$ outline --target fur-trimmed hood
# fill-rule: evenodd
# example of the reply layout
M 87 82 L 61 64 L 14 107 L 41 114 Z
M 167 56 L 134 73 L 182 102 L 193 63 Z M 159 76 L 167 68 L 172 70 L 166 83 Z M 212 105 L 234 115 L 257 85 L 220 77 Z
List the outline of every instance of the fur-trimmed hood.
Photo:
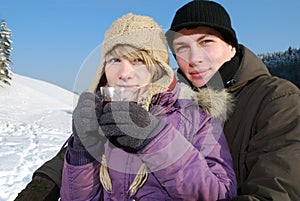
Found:
M 217 90 L 210 88 L 202 88 L 197 91 L 192 90 L 190 87 L 183 83 L 179 83 L 181 90 L 179 97 L 180 98 L 191 98 L 196 101 L 197 104 L 208 114 L 215 118 L 217 118 L 224 121 L 228 119 L 228 116 L 232 113 L 234 105 L 234 103 L 232 95 L 225 89 Z

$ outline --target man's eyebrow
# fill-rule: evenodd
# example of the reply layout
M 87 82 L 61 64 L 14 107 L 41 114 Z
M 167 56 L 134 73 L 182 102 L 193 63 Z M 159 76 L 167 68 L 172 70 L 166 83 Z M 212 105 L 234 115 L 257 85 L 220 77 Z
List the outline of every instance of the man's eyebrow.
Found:
M 203 40 L 206 36 L 207 38 L 208 34 L 204 34 L 200 36 L 199 36 L 196 41 L 199 42 L 197 41 Z
M 209 36 L 213 34 L 207 33 L 209 34 L 204 34 L 200 36 L 196 39 L 197 42 L 200 41 Z M 188 42 L 183 41 L 179 41 L 175 42 L 174 40 L 173 45 L 183 45 L 187 43 Z M 187 37 L 188 39 L 188 36 Z
M 182 45 L 186 44 L 186 42 L 173 42 L 173 45 Z

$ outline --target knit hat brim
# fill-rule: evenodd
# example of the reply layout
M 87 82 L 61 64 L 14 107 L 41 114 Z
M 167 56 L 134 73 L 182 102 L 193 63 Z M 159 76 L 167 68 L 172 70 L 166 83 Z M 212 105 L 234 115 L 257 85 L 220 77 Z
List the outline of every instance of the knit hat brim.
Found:
M 189 23 L 184 23 L 177 26 L 173 28 L 175 30 L 169 30 L 164 34 L 166 35 L 169 47 L 174 54 L 173 50 L 172 45 L 173 47 L 173 42 L 175 33 L 182 29 L 187 28 L 194 28 L 202 26 L 209 27 L 214 29 L 218 31 L 222 36 L 224 41 L 231 44 L 232 46 L 237 47 L 238 47 L 238 42 L 235 36 L 234 30 L 233 32 L 228 31 L 228 28 L 223 28 L 225 27 L 213 25 L 209 23 L 191 22 L 187 22 Z
M 195 0 L 186 4 L 179 9 L 177 11 L 173 19 L 170 29 L 165 34 L 167 38 L 169 46 L 170 46 L 172 50 L 172 45 L 174 34 L 184 28 L 195 28 L 201 26 L 206 26 L 214 29 L 218 31 L 223 37 L 224 41 L 236 47 L 238 46 L 238 42 L 236 36 L 236 34 L 231 25 L 230 17 L 226 10 L 221 5 L 217 3 L 212 1 L 200 0 Z

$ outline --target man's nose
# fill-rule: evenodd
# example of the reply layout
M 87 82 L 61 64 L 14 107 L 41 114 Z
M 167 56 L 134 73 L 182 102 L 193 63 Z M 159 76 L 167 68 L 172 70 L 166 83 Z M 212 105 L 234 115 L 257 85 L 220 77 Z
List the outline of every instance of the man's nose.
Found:
M 198 65 L 203 62 L 203 59 L 207 56 L 204 50 L 200 47 L 195 46 L 190 49 L 190 51 L 189 62 L 192 67 L 194 67 Z

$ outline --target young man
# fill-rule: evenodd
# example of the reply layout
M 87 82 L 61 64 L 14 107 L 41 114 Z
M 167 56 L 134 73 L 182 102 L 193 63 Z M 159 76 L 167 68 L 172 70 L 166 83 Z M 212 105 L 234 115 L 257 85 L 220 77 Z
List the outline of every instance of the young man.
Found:
M 239 196 L 233 200 L 300 200 L 300 152 L 300 90 L 288 81 L 271 76 L 266 67 L 251 51 L 242 45 L 238 44 L 234 30 L 232 29 L 229 15 L 221 5 L 210 1 L 199 1 L 195 0 L 185 5 L 177 11 L 172 23 L 170 30 L 167 34 L 170 47 L 173 51 L 179 65 L 178 76 L 180 80 L 188 82 L 195 90 L 206 85 L 213 88 L 225 87 L 235 98 L 235 108 L 228 121 L 225 122 L 224 131 L 230 146 L 239 187 Z M 39 197 L 43 196 L 48 197 L 55 195 L 59 196 L 60 179 L 63 160 L 63 151 L 35 172 L 33 179 L 26 188 L 19 196 L 17 200 L 22 200 L 31 194 L 40 194 Z M 43 188 L 36 188 L 36 186 L 43 186 Z
M 242 45 L 238 44 L 235 33 L 231 26 L 231 21 L 229 15 L 223 7 L 215 2 L 195 0 L 186 4 L 176 12 L 169 30 L 166 34 L 171 49 L 179 65 L 178 76 L 180 80 L 189 83 L 195 90 L 199 90 L 203 87 L 219 88 L 223 86 L 235 97 L 235 109 L 224 126 L 224 131 L 231 150 L 238 182 L 238 196 L 233 200 L 300 200 L 300 151 L 300 92 L 298 88 L 286 80 L 271 76 L 266 67 L 251 51 Z M 222 85 L 218 84 L 221 80 Z

